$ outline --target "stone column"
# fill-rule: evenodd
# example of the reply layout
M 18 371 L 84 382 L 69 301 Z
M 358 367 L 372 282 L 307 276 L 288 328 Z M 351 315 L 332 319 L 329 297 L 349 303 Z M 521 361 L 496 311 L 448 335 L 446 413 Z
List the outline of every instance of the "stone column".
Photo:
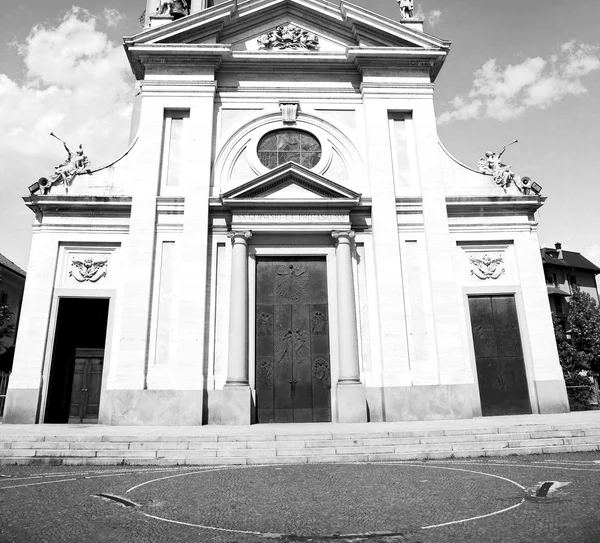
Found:
M 229 326 L 229 342 L 228 369 L 226 387 L 249 386 L 248 349 L 248 241 L 253 235 L 249 230 L 244 232 L 231 232 L 227 235 L 232 241 L 232 259 Z
M 359 357 L 358 350 L 358 336 L 356 312 L 352 257 L 352 241 L 356 235 L 353 231 L 333 231 L 332 236 L 336 241 L 336 267 L 338 323 L 339 380 L 337 385 L 338 403 L 338 422 L 367 422 L 366 388 L 360 381 Z
M 229 237 L 232 241 L 232 258 L 229 325 L 228 362 L 227 378 L 224 390 L 220 393 L 220 404 L 211 418 L 211 422 L 226 425 L 250 425 L 252 417 L 252 400 L 249 382 L 248 351 L 248 241 L 252 236 L 251 231 L 229 232 Z

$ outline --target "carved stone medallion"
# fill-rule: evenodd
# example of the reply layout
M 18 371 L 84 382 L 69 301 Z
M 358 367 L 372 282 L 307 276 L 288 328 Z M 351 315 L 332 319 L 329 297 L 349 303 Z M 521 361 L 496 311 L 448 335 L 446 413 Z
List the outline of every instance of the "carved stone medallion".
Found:
M 501 266 L 503 263 L 503 256 L 493 259 L 487 254 L 480 259 L 470 256 L 470 262 L 473 267 L 471 271 L 471 275 L 474 275 L 483 280 L 491 279 L 495 280 L 497 279 L 506 272 L 505 268 Z
M 106 259 L 100 260 L 96 260 L 89 258 L 82 261 L 74 259 L 72 261 L 69 276 L 74 278 L 78 282 L 91 282 L 95 283 L 107 275 L 107 265 L 108 261 Z
M 279 26 L 274 30 L 258 38 L 258 43 L 261 50 L 271 50 L 275 49 L 282 50 L 320 50 L 319 39 L 316 35 L 291 24 Z

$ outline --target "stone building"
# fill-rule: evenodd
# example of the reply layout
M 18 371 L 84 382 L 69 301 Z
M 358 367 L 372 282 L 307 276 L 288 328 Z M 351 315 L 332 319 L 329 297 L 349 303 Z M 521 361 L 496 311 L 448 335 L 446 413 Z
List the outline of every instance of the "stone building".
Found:
M 106 424 L 224 424 L 383 421 L 467 418 L 484 415 L 565 412 L 569 406 L 554 340 L 534 215 L 545 200 L 507 171 L 488 175 L 461 164 L 448 153 L 438 139 L 433 100 L 434 82 L 449 52 L 449 43 L 423 32 L 423 22 L 410 17 L 396 23 L 343 0 L 340 5 L 322 0 L 249 0 L 212 5 L 200 0 L 167 6 L 148 0 L 146 29 L 124 42 L 140 91 L 134 110 L 131 146 L 118 162 L 89 176 L 84 173 L 25 199 L 36 217 L 20 335 L 7 406 L 7 422 L 98 422 Z

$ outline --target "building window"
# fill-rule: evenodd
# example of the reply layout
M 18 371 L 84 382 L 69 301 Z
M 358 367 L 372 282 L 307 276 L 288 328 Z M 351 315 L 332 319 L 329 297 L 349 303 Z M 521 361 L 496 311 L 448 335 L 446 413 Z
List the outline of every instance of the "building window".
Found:
M 261 163 L 267 168 L 272 169 L 288 162 L 294 162 L 299 164 L 308 169 L 315 167 L 320 160 L 322 155 L 322 148 L 320 143 L 313 135 L 303 131 L 288 129 L 267 133 L 259 142 L 258 147 L 258 157 Z
M 569 284 L 572 285 L 577 285 L 577 280 L 576 276 L 571 275 L 570 277 L 569 275 Z
M 180 186 L 181 179 L 181 169 L 183 161 L 183 152 L 185 136 L 184 130 L 186 121 L 190 116 L 190 110 L 166 110 L 164 122 L 163 145 L 161 179 L 162 185 L 166 187 L 176 187 Z
M 6 292 L 2 292 L 0 295 L 0 305 L 8 305 L 8 295 Z
M 397 189 L 413 189 L 418 188 L 417 161 L 415 136 L 412 115 L 410 112 L 389 112 L 388 114 L 395 184 Z

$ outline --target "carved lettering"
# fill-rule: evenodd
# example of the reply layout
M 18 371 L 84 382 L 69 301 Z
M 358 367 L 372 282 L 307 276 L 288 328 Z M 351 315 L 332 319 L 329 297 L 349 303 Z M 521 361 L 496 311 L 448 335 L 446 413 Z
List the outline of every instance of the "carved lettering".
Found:
M 240 214 L 235 216 L 236 221 L 258 223 L 266 222 L 305 223 L 309 222 L 316 223 L 339 222 L 347 222 L 349 216 L 345 215 L 313 214 Z

